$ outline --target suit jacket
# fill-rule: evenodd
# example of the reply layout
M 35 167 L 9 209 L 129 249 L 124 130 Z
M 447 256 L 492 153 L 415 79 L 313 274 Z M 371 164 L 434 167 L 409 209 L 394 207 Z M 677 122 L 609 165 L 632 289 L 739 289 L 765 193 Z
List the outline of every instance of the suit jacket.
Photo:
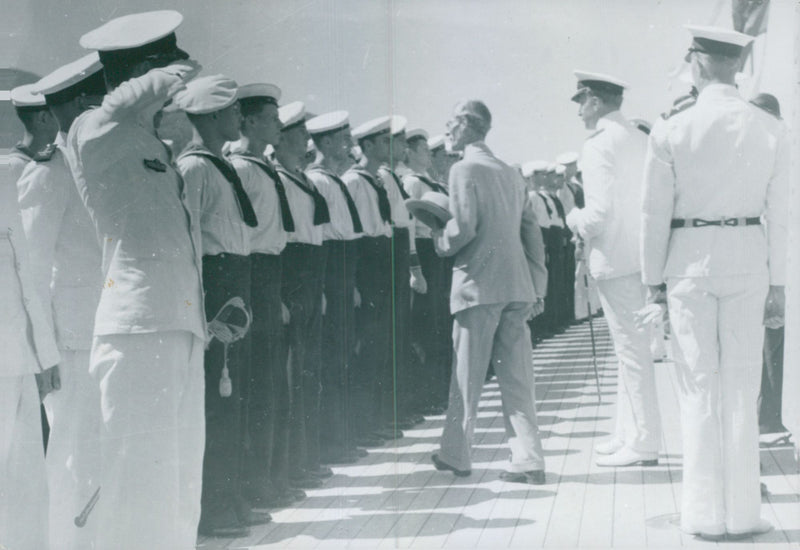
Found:
M 713 83 L 702 90 L 695 104 L 655 124 L 650 139 L 646 168 L 641 252 L 644 283 L 658 285 L 667 277 L 731 276 L 769 272 L 770 284 L 782 286 L 785 282 L 789 191 L 790 145 L 786 124 L 742 99 L 734 86 Z M 767 224 L 735 227 L 712 226 L 670 229 L 671 219 L 699 218 L 705 220 L 718 220 L 723 217 L 758 217 L 763 215 Z
M 94 326 L 94 335 L 141 333 L 179 330 L 191 332 L 205 340 L 205 319 L 203 302 L 200 233 L 198 220 L 192 218 L 183 181 L 171 161 L 170 153 L 153 130 L 153 116 L 167 100 L 184 87 L 184 81 L 193 75 L 179 65 L 170 65 L 125 82 L 107 95 L 99 108 L 85 112 L 74 121 L 67 138 L 67 155 L 78 190 L 93 222 L 102 250 L 102 289 Z
M 538 297 L 545 297 L 547 282 L 544 247 L 540 229 L 523 180 L 518 172 L 495 157 L 484 143 L 478 142 L 466 146 L 463 159 L 452 167 L 449 178 L 450 208 L 453 215 L 442 232 L 437 232 L 433 240 L 439 256 L 454 256 L 454 263 L 451 296 L 451 311 L 454 313 L 473 306 L 517 301 L 532 302 Z
M 93 325 L 102 283 L 101 264 L 101 251 L 95 236 L 94 227 L 78 193 L 63 150 L 64 134 L 59 134 L 57 141 L 58 147 L 50 159 L 31 162 L 25 169 L 17 184 L 23 224 L 29 245 L 29 254 L 39 296 L 56 334 L 59 350 L 91 350 Z
M 0 377 L 34 374 L 57 364 L 60 359 L 53 333 L 46 319 L 45 313 L 34 287 L 32 272 L 29 263 L 27 245 L 17 200 L 16 175 L 7 159 L 0 157 L 0 302 L 3 319 L 0 325 L 0 348 L 4 357 L 0 363 Z
M 614 111 L 599 119 L 595 133 L 586 140 L 581 155 L 585 196 L 585 208 L 573 209 L 566 218 L 570 229 L 584 238 L 590 273 L 596 279 L 606 279 L 634 274 L 641 271 L 638 247 L 641 230 L 641 211 L 642 175 L 647 143 L 646 135 L 628 122 L 619 111 Z

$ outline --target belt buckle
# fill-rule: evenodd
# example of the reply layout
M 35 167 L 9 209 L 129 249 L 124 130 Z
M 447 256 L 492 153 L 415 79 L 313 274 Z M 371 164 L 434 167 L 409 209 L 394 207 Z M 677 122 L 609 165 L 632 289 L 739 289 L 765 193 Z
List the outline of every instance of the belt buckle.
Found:
M 735 227 L 739 225 L 739 219 L 735 217 L 726 217 L 724 216 L 720 218 L 721 226 L 723 227 L 728 226 Z

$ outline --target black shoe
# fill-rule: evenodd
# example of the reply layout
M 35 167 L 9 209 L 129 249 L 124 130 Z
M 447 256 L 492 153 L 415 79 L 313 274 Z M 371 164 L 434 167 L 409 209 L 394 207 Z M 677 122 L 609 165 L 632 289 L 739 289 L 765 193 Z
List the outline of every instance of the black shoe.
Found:
M 241 510 L 238 515 L 241 523 L 246 526 L 252 526 L 263 525 L 271 522 L 272 518 L 270 514 L 266 512 L 253 510 L 249 508 L 245 510 Z
M 357 462 L 359 457 L 354 454 L 347 452 L 342 452 L 340 453 L 336 453 L 326 454 L 321 456 L 321 463 L 326 464 L 340 465 L 345 464 L 353 464 Z
M 373 431 L 370 435 L 386 440 L 390 440 L 403 438 L 404 436 L 403 432 L 399 430 L 395 430 L 390 428 L 386 428 Z
M 252 507 L 257 509 L 270 508 L 285 508 L 291 505 L 295 502 L 291 495 L 286 492 L 279 492 L 272 490 L 268 491 L 263 491 L 257 494 L 252 494 L 248 495 L 248 500 Z
M 289 482 L 290 486 L 294 488 L 305 489 L 314 489 L 319 488 L 323 486 L 323 481 L 316 477 L 302 477 L 294 478 L 290 477 Z
M 395 423 L 387 425 L 387 429 L 392 430 L 398 430 L 396 431 L 407 429 L 411 429 L 415 427 L 416 423 L 409 418 L 401 418 L 403 419 L 398 419 Z
M 209 526 L 205 525 L 201 522 L 198 528 L 198 533 L 200 536 L 220 538 L 239 538 L 248 537 L 250 534 L 250 529 L 242 524 Z
M 355 442 L 360 447 L 370 448 L 374 448 L 381 447 L 385 445 L 385 439 L 370 435 L 362 436 L 357 438 Z
M 321 479 L 325 479 L 329 478 L 333 476 L 333 471 L 329 467 L 325 466 L 321 466 L 314 470 L 308 470 L 307 473 L 312 477 Z
M 358 458 L 362 458 L 368 456 L 368 454 L 367 450 L 360 447 L 356 447 L 351 450 L 352 454 Z
M 431 459 L 434 464 L 436 469 L 440 471 L 449 471 L 458 477 L 466 477 L 471 475 L 471 470 L 460 470 L 446 463 L 440 459 L 437 454 L 432 454 Z
M 521 472 L 515 472 L 503 471 L 499 476 L 500 479 L 507 482 L 522 483 L 534 485 L 542 485 L 546 482 L 544 470 L 531 470 L 533 471 Z
M 446 412 L 446 408 L 439 405 L 431 405 L 423 409 L 423 412 L 428 415 L 436 416 L 444 414 Z
M 298 502 L 303 500 L 307 497 L 306 493 L 302 489 L 291 487 L 287 487 L 282 494 L 293 500 L 293 502 Z

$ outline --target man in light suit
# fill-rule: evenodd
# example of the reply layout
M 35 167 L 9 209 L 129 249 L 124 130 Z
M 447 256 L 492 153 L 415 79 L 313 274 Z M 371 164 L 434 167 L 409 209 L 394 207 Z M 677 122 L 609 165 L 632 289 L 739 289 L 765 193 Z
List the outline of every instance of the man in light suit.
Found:
M 483 141 L 491 125 L 491 113 L 481 101 L 459 102 L 448 125 L 448 136 L 454 151 L 464 150 L 464 159 L 452 167 L 449 179 L 450 207 L 453 217 L 446 226 L 432 232 L 438 255 L 455 257 L 450 304 L 455 317 L 453 332 L 455 355 L 447 415 L 439 453 L 431 457 L 437 469 L 451 471 L 459 477 L 471 474 L 471 446 L 481 392 L 490 360 L 495 370 L 501 391 L 504 416 L 511 452 L 509 469 L 500 476 L 505 481 L 539 484 L 545 483 L 544 462 L 535 409 L 532 353 L 527 319 L 543 311 L 543 301 L 547 280 L 542 237 L 520 173 L 496 158 Z
M 646 161 L 641 250 L 644 281 L 653 297 L 665 281 L 677 370 L 684 459 L 680 529 L 704 538 L 741 537 L 769 530 L 769 524 L 760 518 L 759 453 L 757 408 L 764 328 L 783 322 L 787 233 L 790 143 L 784 123 L 743 99 L 735 86 L 735 75 L 741 66 L 742 49 L 754 38 L 731 30 L 687 26 L 694 38 L 686 57 L 699 94 L 695 102 L 687 102 L 653 127 Z
M 646 147 L 645 135 L 629 123 L 619 111 L 625 83 L 611 76 L 577 71 L 578 89 L 571 99 L 580 104 L 579 114 L 588 130 L 596 130 L 585 142 L 581 156 L 584 176 L 585 208 L 572 210 L 567 217 L 567 225 L 585 242 L 589 271 L 595 279 L 619 363 L 616 421 L 615 433 L 610 440 L 599 445 L 594 450 L 601 455 L 595 462 L 600 466 L 657 465 L 660 440 L 660 422 L 648 330 L 637 325 L 634 313 L 644 307 L 646 290 L 641 282 L 638 242 L 640 231 L 641 177 Z

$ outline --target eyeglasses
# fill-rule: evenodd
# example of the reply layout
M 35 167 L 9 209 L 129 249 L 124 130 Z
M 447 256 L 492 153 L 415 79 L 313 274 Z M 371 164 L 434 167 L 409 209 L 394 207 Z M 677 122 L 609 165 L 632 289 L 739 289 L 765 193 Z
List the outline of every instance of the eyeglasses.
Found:
M 466 115 L 456 115 L 451 119 L 446 122 L 446 129 L 449 130 L 455 127 L 463 122 L 464 124 L 468 119 Z

